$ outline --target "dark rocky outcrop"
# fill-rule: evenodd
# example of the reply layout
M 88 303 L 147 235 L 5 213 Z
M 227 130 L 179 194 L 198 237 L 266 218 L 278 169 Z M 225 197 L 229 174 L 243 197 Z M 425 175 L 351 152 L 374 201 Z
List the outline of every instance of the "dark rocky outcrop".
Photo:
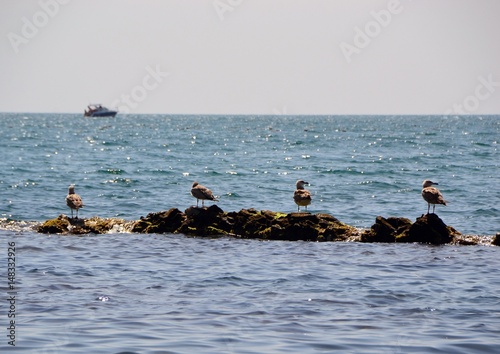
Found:
M 186 218 L 185 214 L 180 211 L 176 208 L 174 208 L 167 211 L 158 212 L 154 213 L 149 213 L 146 217 L 142 217 L 134 223 L 131 229 L 132 232 L 141 233 L 172 233 L 176 231 L 182 224 Z
M 410 220 L 406 218 L 389 217 L 387 219 L 381 216 L 377 216 L 374 225 L 372 225 L 371 229 L 364 232 L 361 237 L 361 242 L 384 242 L 386 243 L 395 242 L 397 237 L 399 237 L 403 234 L 408 231 L 412 224 Z
M 462 235 L 453 228 L 448 226 L 435 214 L 426 214 L 416 219 L 414 224 L 409 219 L 392 217 L 386 219 L 380 216 L 377 217 L 374 225 L 368 230 L 363 233 L 361 239 L 364 242 L 412 242 L 436 244 L 444 244 L 453 242 L 457 236 Z
M 165 211 L 150 213 L 136 221 L 126 221 L 122 219 L 93 217 L 88 219 L 70 218 L 64 215 L 46 221 L 35 228 L 39 233 L 58 234 L 102 234 L 112 232 L 155 233 L 176 233 L 194 236 L 227 236 L 251 239 L 301 241 L 348 241 L 400 243 L 455 244 L 464 245 L 491 244 L 500 246 L 500 233 L 493 237 L 474 235 L 462 235 L 452 227 L 447 225 L 435 214 L 421 215 L 413 224 L 408 218 L 377 216 L 370 229 L 363 231 L 341 222 L 333 216 L 328 214 L 292 213 L 286 214 L 267 210 L 243 209 L 238 212 L 225 212 L 216 205 L 205 208 L 191 207 L 183 212 L 175 208 Z
M 492 241 L 492 244 L 496 246 L 500 246 L 500 233 L 497 233 L 494 237 Z
M 88 219 L 70 218 L 65 215 L 61 215 L 56 218 L 48 220 L 36 227 L 36 232 L 51 234 L 74 234 L 79 235 L 92 233 L 95 234 L 103 234 L 112 231 L 118 231 L 127 230 L 129 223 L 122 219 L 112 218 L 105 218 L 93 217 Z
M 342 223 L 335 218 L 327 214 L 320 214 L 298 213 L 284 214 L 266 210 L 260 211 L 253 209 L 243 209 L 238 212 L 226 212 L 214 205 L 208 208 L 189 207 L 183 214 L 175 208 L 165 212 L 150 214 L 135 223 L 132 228 L 132 232 L 149 233 L 160 233 L 167 232 L 198 236 L 214 236 L 226 235 L 244 238 L 252 238 L 270 240 L 283 240 L 326 241 L 343 240 L 358 235 L 358 229 Z
M 60 215 L 60 216 L 54 219 L 50 219 L 46 221 L 40 225 L 36 227 L 37 232 L 51 234 L 56 234 L 67 233 L 68 231 L 68 226 L 70 225 L 69 220 L 69 218 L 63 215 Z
M 453 242 L 455 237 L 462 235 L 452 227 L 446 225 L 436 214 L 426 214 L 416 219 L 416 221 L 404 232 L 400 235 L 396 237 L 396 242 L 414 242 L 436 244 L 444 244 Z

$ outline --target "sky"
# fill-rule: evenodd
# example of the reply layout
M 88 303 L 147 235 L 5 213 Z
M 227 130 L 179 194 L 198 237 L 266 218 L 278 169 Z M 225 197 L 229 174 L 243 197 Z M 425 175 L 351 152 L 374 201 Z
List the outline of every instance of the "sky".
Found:
M 0 0 L 0 112 L 83 112 L 88 103 L 101 103 L 122 113 L 196 114 L 288 114 L 292 115 L 383 114 L 500 114 L 500 1 L 496 0 Z

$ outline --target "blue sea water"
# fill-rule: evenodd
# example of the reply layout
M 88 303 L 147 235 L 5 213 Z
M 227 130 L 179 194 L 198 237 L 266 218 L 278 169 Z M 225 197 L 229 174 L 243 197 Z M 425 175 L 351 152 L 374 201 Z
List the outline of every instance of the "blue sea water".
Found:
M 413 220 L 428 210 L 420 194 L 422 181 L 428 178 L 439 183 L 439 187 L 448 203 L 447 207 L 437 206 L 437 213 L 449 225 L 466 234 L 493 235 L 500 230 L 500 155 L 499 150 L 500 120 L 497 116 L 470 117 L 408 116 L 402 117 L 370 116 L 296 117 L 274 116 L 261 117 L 129 115 L 106 119 L 92 119 L 66 114 L 4 114 L 0 116 L 1 147 L 4 158 L 0 162 L 0 184 L 2 191 L 0 217 L 18 220 L 44 220 L 69 211 L 64 202 L 68 184 L 74 183 L 86 206 L 81 216 L 122 217 L 126 219 L 136 219 L 150 212 L 176 207 L 183 210 L 194 203 L 189 191 L 194 179 L 211 188 L 221 199 L 218 205 L 225 211 L 253 208 L 289 212 L 297 210 L 291 196 L 297 179 L 304 179 L 311 183 L 313 201 L 309 211 L 330 213 L 342 221 L 358 227 L 370 227 L 377 215 L 407 217 Z
M 370 227 L 377 215 L 416 218 L 428 210 L 419 193 L 423 179 L 436 180 L 449 206 L 436 208 L 443 221 L 465 234 L 493 235 L 500 231 L 499 118 L 495 116 L 448 117 L 434 116 L 197 116 L 129 115 L 108 119 L 89 119 L 73 114 L 4 114 L 0 115 L 0 144 L 3 158 L 0 162 L 0 189 L 1 246 L 0 291 L 9 295 L 7 268 L 8 242 L 16 244 L 16 348 L 8 346 L 8 302 L 2 301 L 0 317 L 0 351 L 44 353 L 287 353 L 496 353 L 500 344 L 500 291 L 498 247 L 477 246 L 431 246 L 412 244 L 269 242 L 223 238 L 192 238 L 179 235 L 144 235 L 117 233 L 83 237 L 36 234 L 29 225 L 68 212 L 64 199 L 70 182 L 86 203 L 79 216 L 121 217 L 132 220 L 149 213 L 175 207 L 183 210 L 195 202 L 188 192 L 195 179 L 221 196 L 218 204 L 225 212 L 251 208 L 290 212 L 297 210 L 291 198 L 297 178 L 308 180 L 314 200 L 308 211 L 330 213 L 342 221 L 361 228 Z

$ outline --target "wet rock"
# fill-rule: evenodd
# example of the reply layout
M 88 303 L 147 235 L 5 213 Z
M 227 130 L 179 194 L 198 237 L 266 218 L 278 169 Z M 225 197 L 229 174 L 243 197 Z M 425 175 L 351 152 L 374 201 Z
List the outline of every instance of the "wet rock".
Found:
M 437 244 L 451 243 L 460 244 L 476 244 L 482 240 L 463 236 L 453 228 L 448 226 L 435 214 L 424 215 L 412 223 L 409 219 L 394 217 L 385 218 L 381 216 L 377 217 L 373 226 L 362 233 L 357 229 L 341 222 L 333 216 L 328 214 L 294 213 L 286 214 L 267 210 L 243 209 L 238 212 L 225 212 L 215 204 L 207 208 L 191 207 L 182 212 L 175 208 L 165 211 L 151 213 L 137 221 L 126 222 L 122 219 L 92 217 L 88 219 L 71 219 L 64 215 L 46 221 L 37 227 L 37 231 L 43 233 L 73 234 L 77 235 L 90 233 L 99 234 L 111 232 L 131 231 L 137 233 L 179 233 L 195 236 L 217 236 L 224 235 L 251 239 L 302 241 L 351 241 L 374 242 L 415 242 Z M 500 237 L 498 234 L 492 243 L 500 245 Z
M 500 246 L 500 233 L 496 233 L 496 234 L 493 239 L 492 241 L 492 245 Z
M 435 214 L 427 214 L 417 218 L 415 222 L 407 230 L 396 237 L 396 242 L 414 242 L 435 244 L 438 245 L 452 242 L 456 236 L 461 234 L 453 228 L 448 226 Z
M 271 239 L 271 226 L 276 217 L 276 213 L 268 211 L 258 211 L 252 208 L 250 209 L 243 209 L 239 212 L 235 213 L 230 213 L 231 220 L 233 220 L 232 232 L 237 235 L 244 238 L 250 238 Z
M 57 218 L 48 220 L 37 227 L 36 230 L 41 233 L 56 234 L 70 234 L 79 235 L 92 233 L 97 234 L 103 234 L 115 229 L 116 226 L 123 226 L 127 223 L 122 219 L 93 217 L 88 219 L 70 218 L 65 215 L 59 215 Z
M 150 214 L 136 223 L 132 229 L 133 232 L 153 232 L 157 233 L 170 232 L 196 236 L 207 236 L 226 235 L 252 239 L 279 240 L 328 241 L 345 240 L 359 233 L 357 229 L 342 223 L 331 215 L 325 214 L 296 213 L 286 214 L 265 210 L 259 211 L 255 209 L 243 209 L 238 212 L 225 212 L 215 204 L 208 208 L 190 207 L 183 214 L 179 210 L 166 212 Z
M 297 240 L 308 241 L 343 241 L 353 236 L 358 234 L 358 230 L 341 222 L 333 216 L 326 214 L 292 213 L 283 217 L 276 219 L 272 226 L 270 239 L 286 240 L 299 241 Z
M 381 216 L 377 216 L 374 225 L 368 230 L 364 231 L 361 237 L 361 242 L 412 242 L 436 244 L 442 244 L 454 242 L 457 237 L 461 235 L 458 231 L 451 227 L 446 225 L 436 214 L 430 214 L 419 217 L 413 224 L 408 218 L 394 217 L 385 218 Z M 460 237 L 461 242 L 457 242 L 457 244 L 466 244 L 470 241 Z
M 318 236 L 317 241 L 359 241 L 360 237 L 360 231 L 354 227 L 341 222 L 336 218 L 328 214 L 317 214 L 320 219 L 318 225 L 320 229 L 320 233 Z
M 452 244 L 457 245 L 468 246 L 472 245 L 487 244 L 487 242 L 485 242 L 487 237 L 486 236 L 472 235 L 457 235 L 452 242 Z
M 319 223 L 320 219 L 317 215 L 306 213 L 292 213 L 281 219 L 276 224 L 280 226 L 281 233 L 275 234 L 273 239 L 287 240 L 296 241 L 300 240 L 305 241 L 316 241 L 320 233 Z
M 389 223 L 386 219 L 381 216 L 377 216 L 374 225 L 372 225 L 371 229 L 364 232 L 361 238 L 361 242 L 395 242 L 395 228 L 391 225 Z
M 188 235 L 201 236 L 217 236 L 230 234 L 231 224 L 228 220 L 223 210 L 215 204 L 207 208 L 191 207 L 185 210 L 186 217 L 182 224 L 179 227 L 176 232 Z
M 371 229 L 364 232 L 361 237 L 361 242 L 377 242 L 388 243 L 395 242 L 398 236 L 405 233 L 410 227 L 412 223 L 409 219 L 405 218 L 397 217 L 393 217 L 385 218 L 381 216 L 377 216 L 374 225 L 372 225 Z
M 101 218 L 96 216 L 89 219 L 84 219 L 84 224 L 82 228 L 83 233 L 105 234 L 111 231 L 116 230 L 126 231 L 128 227 L 127 223 L 124 219 L 112 218 Z
M 153 213 L 149 213 L 146 217 L 142 217 L 134 223 L 131 229 L 132 232 L 141 233 L 172 233 L 176 231 L 182 224 L 186 218 L 185 214 L 176 208 L 172 208 L 171 210 Z
M 47 220 L 36 228 L 37 232 L 49 234 L 60 234 L 68 232 L 68 226 L 70 225 L 68 217 L 64 215 L 60 215 L 56 218 Z

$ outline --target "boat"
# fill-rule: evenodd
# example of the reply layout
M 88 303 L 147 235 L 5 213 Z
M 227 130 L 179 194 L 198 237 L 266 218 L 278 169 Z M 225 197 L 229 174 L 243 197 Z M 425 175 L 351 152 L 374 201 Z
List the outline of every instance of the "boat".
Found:
M 85 117 L 115 117 L 115 115 L 119 112 L 112 110 L 111 110 L 105 107 L 100 104 L 90 104 L 85 111 L 84 114 Z

